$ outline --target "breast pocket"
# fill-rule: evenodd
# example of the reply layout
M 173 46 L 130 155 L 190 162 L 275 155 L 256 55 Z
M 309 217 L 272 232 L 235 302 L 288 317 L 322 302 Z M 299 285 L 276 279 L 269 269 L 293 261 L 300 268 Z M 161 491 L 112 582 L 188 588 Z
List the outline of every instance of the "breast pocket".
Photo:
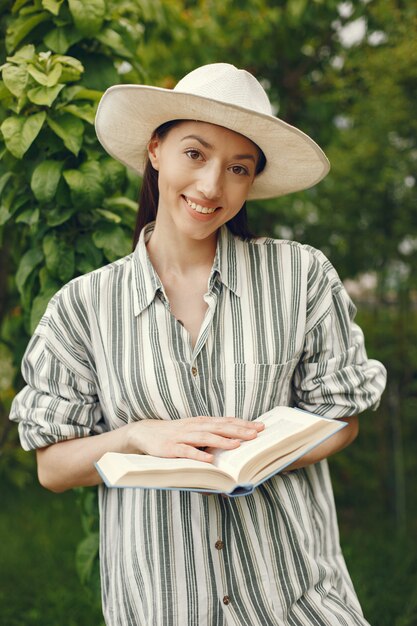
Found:
M 231 363 L 227 365 L 226 386 L 226 414 L 238 416 L 249 420 L 254 419 L 275 406 L 288 404 L 291 393 L 291 381 L 298 359 L 296 358 L 284 363 Z

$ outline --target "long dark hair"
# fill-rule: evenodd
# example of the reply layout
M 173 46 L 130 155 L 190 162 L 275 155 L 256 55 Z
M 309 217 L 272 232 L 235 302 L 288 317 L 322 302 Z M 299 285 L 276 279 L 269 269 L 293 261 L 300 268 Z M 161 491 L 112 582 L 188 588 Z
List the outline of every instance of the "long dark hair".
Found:
M 158 177 L 158 171 L 154 169 L 148 157 L 145 167 L 139 197 L 139 203 L 133 239 L 133 249 L 135 248 L 142 230 L 147 224 L 155 220 L 157 215 L 159 198 Z M 246 202 L 245 202 L 239 212 L 230 220 L 226 224 L 232 234 L 244 239 L 249 239 L 254 236 L 249 229 Z M 152 134 L 152 138 L 157 137 L 162 140 L 173 127 L 186 120 L 181 119 L 169 121 L 159 126 Z M 264 168 L 266 164 L 266 158 L 262 151 L 258 146 L 259 156 L 255 175 L 258 175 Z

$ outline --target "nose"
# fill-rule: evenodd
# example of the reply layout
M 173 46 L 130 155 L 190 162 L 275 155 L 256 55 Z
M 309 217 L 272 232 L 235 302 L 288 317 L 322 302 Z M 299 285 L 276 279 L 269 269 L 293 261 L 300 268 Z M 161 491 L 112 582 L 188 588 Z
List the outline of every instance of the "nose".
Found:
M 201 170 L 201 175 L 198 181 L 198 191 L 206 198 L 210 200 L 216 200 L 222 195 L 223 187 L 223 175 L 220 167 L 217 164 L 213 163 Z

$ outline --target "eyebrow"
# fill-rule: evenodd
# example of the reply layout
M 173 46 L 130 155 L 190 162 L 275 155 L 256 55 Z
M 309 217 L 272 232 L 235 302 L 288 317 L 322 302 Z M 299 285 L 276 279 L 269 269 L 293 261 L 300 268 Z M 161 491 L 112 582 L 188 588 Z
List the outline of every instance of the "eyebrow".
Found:
M 185 136 L 180 140 L 182 141 L 189 140 L 187 139 L 192 139 L 196 140 L 200 143 L 207 149 L 212 149 L 214 148 L 211 144 L 206 141 L 201 137 L 197 135 L 192 134 L 190 135 Z M 242 160 L 240 159 L 249 159 L 253 161 L 255 164 L 256 160 L 253 154 L 237 154 L 232 157 L 234 159 Z

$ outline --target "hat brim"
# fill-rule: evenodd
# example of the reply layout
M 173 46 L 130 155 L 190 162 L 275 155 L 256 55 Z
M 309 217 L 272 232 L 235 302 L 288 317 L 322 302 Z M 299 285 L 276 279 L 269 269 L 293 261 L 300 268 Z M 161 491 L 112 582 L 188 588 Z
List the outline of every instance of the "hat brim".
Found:
M 109 154 L 139 174 L 143 173 L 147 155 L 147 146 L 154 130 L 165 122 L 176 119 L 196 120 L 220 125 L 243 135 L 250 139 L 262 149 L 266 158 L 266 168 L 255 178 L 248 199 L 263 199 L 276 197 L 312 187 L 325 177 L 330 168 L 329 162 L 321 148 L 306 134 L 276 117 L 208 98 L 173 90 L 141 85 L 115 85 L 107 90 L 100 101 L 95 120 L 96 133 L 100 142 Z

